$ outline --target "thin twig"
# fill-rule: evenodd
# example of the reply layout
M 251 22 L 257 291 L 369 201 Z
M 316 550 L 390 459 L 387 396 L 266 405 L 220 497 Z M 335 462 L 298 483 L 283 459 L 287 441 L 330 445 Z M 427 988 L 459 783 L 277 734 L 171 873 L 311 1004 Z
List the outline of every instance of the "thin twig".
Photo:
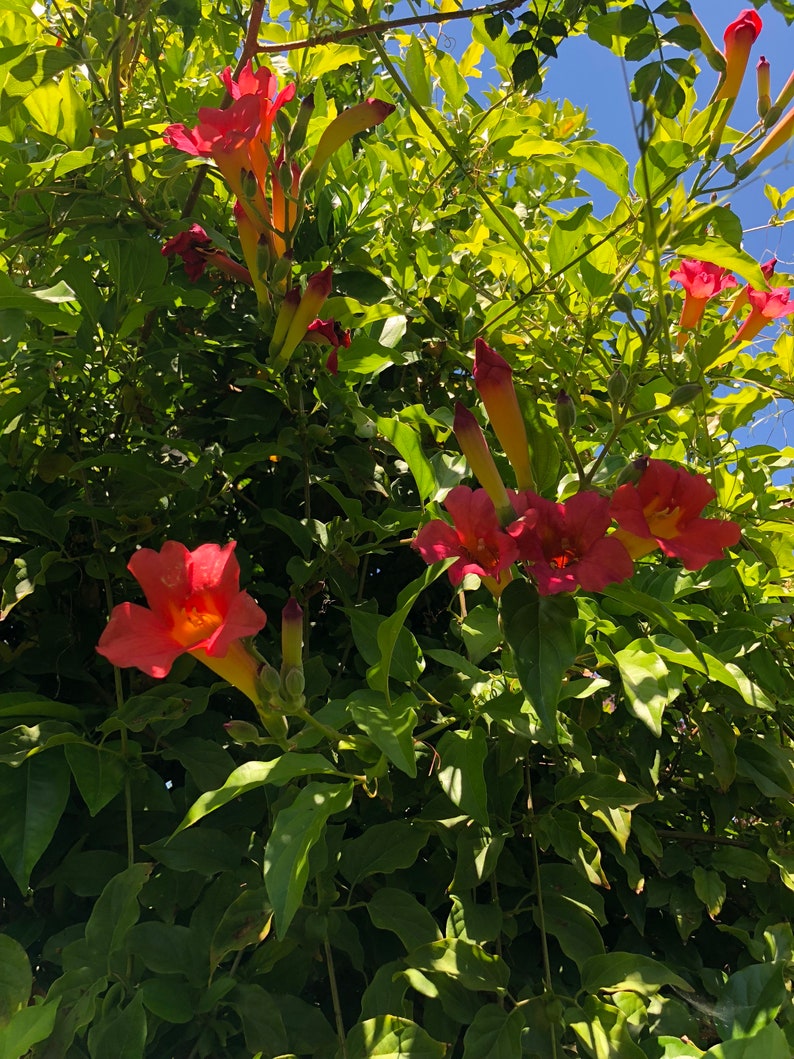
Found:
M 278 44 L 259 45 L 255 51 L 259 54 L 271 54 L 334 44 L 341 41 L 369 35 L 385 33 L 391 30 L 420 24 L 439 23 L 484 15 L 492 15 L 511 10 L 521 5 L 524 0 L 503 0 L 499 3 L 449 12 L 435 12 L 392 20 L 384 20 L 371 24 L 325 33 L 309 38 Z

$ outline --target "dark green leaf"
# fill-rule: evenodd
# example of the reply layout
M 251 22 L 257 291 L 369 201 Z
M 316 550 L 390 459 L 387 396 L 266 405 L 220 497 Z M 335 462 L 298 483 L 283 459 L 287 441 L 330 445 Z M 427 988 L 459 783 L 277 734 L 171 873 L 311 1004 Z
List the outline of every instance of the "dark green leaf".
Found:
M 7 812 L 4 824 L 0 831 L 0 855 L 20 890 L 25 893 L 28 888 L 31 873 L 49 845 L 68 801 L 70 785 L 70 773 L 62 752 L 57 749 L 35 755 L 16 769 L 0 763 L 0 804 L 13 808 L 13 812 Z

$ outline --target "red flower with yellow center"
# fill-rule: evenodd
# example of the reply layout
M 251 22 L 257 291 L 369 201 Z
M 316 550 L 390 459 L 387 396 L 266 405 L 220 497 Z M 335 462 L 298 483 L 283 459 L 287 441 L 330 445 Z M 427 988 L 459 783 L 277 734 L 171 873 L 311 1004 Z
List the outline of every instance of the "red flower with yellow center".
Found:
M 537 583 L 538 592 L 543 596 L 572 591 L 580 587 L 586 591 L 602 591 L 608 584 L 624 580 L 633 574 L 633 565 L 627 550 L 615 535 L 606 536 L 611 521 L 609 500 L 594 491 L 586 491 L 576 494 L 563 503 L 553 503 L 529 491 L 517 495 L 513 501 L 517 511 L 524 514 L 508 528 L 509 534 L 515 538 L 519 548 L 519 559 L 530 563 L 530 573 Z
M 471 573 L 484 578 L 493 578 L 498 584 L 502 579 L 502 573 L 508 569 L 518 556 L 518 548 L 512 537 L 502 530 L 494 505 L 484 489 L 472 490 L 465 486 L 459 486 L 450 491 L 444 503 L 453 520 L 453 526 L 441 520 L 434 520 L 423 526 L 411 545 L 429 565 L 455 555 L 459 559 L 447 570 L 451 584 L 458 585 L 465 575 Z
M 215 544 L 205 544 L 191 552 L 179 542 L 166 541 L 159 553 L 151 549 L 141 549 L 132 556 L 127 567 L 142 587 L 149 608 L 129 603 L 115 606 L 96 650 L 116 666 L 137 668 L 155 678 L 165 678 L 178 656 L 187 651 L 257 703 L 260 697 L 257 687 L 258 661 L 240 642 L 241 638 L 254 635 L 265 625 L 266 615 L 248 594 L 239 590 L 239 566 L 233 554 L 236 544 L 231 542 L 222 548 Z
M 670 272 L 670 278 L 682 284 L 685 291 L 685 299 L 679 322 L 682 331 L 695 328 L 701 320 L 708 301 L 724 290 L 738 286 L 736 279 L 723 268 L 706 261 L 695 259 L 682 259 L 679 268 Z M 678 345 L 681 349 L 686 342 L 687 335 L 680 333 L 678 339 Z
M 632 558 L 639 558 L 659 548 L 668 556 L 680 558 L 687 569 L 695 570 L 722 556 L 725 548 L 738 543 L 741 531 L 738 525 L 730 521 L 699 518 L 702 509 L 716 497 L 716 493 L 703 475 L 692 473 L 659 460 L 649 460 L 637 484 L 628 483 L 619 487 L 614 493 L 611 504 L 612 515 L 620 527 L 615 534 L 625 546 Z

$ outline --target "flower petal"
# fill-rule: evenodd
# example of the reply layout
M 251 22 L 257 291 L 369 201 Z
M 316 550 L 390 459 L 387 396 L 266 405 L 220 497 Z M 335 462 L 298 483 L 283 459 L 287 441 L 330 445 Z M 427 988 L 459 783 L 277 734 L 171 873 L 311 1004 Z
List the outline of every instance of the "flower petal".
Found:
M 164 678 L 168 673 L 176 659 L 185 649 L 171 638 L 169 626 L 157 615 L 145 608 L 135 604 L 124 603 L 114 607 L 109 623 L 100 637 L 96 650 L 114 665 L 121 667 L 135 667 L 152 677 Z

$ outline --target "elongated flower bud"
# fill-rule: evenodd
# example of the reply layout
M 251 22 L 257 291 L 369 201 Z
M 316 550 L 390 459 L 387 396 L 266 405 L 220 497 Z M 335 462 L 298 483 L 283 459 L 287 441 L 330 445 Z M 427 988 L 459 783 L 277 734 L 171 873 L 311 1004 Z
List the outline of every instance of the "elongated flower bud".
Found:
M 308 188 L 314 184 L 320 171 L 334 152 L 355 135 L 383 122 L 396 108 L 394 104 L 373 98 L 368 98 L 365 102 L 344 110 L 331 121 L 322 133 L 313 157 L 303 172 L 302 181 L 303 186 Z
M 310 324 L 318 315 L 331 290 L 333 269 L 330 265 L 322 271 L 311 276 L 307 283 L 306 289 L 296 309 L 280 348 L 275 343 L 275 333 L 271 348 L 271 357 L 275 354 L 274 367 L 283 368 L 288 362 L 294 351 L 303 338 Z
M 301 293 L 300 288 L 296 286 L 287 291 L 276 320 L 270 346 L 270 352 L 271 356 L 275 355 L 280 351 L 301 299 Z
M 690 403 L 703 392 L 700 383 L 686 383 L 675 389 L 671 395 L 667 408 L 670 409 L 677 407 L 683 406 Z
M 303 636 L 303 610 L 292 596 L 282 610 L 282 625 L 281 634 L 282 656 L 282 666 L 284 670 L 297 669 L 302 668 Z
M 512 378 L 512 369 L 505 359 L 478 337 L 475 343 L 475 359 L 473 373 L 476 387 L 485 407 L 490 422 L 516 475 L 518 491 L 532 489 L 533 483 L 525 424 L 519 406 Z
M 302 99 L 295 121 L 289 132 L 287 139 L 287 153 L 292 158 L 302 148 L 305 141 L 308 124 L 315 107 L 313 93 Z
M 716 100 L 736 98 L 744 76 L 751 49 L 762 28 L 762 21 L 755 10 L 746 9 L 726 28 L 724 36 L 726 68 L 725 75 L 717 91 Z
M 695 14 L 691 10 L 687 12 L 677 12 L 674 17 L 681 26 L 691 26 L 696 29 L 700 37 L 700 49 L 710 66 L 719 73 L 724 72 L 726 66 L 725 57 L 714 44 L 705 28 Z
M 620 402 L 626 394 L 628 385 L 627 379 L 620 369 L 617 369 L 609 378 L 606 385 L 608 394 L 611 402 L 616 403 Z
M 762 54 L 756 67 L 758 99 L 757 102 L 757 112 L 759 117 L 763 119 L 770 109 L 771 105 L 770 86 L 771 86 L 770 73 L 770 63 Z
M 793 106 L 772 129 L 746 162 L 739 169 L 737 174 L 740 179 L 752 172 L 758 165 L 791 139 L 794 134 L 794 108 Z
M 516 514 L 511 504 L 505 487 L 481 429 L 474 416 L 465 406 L 458 402 L 455 408 L 453 428 L 456 437 L 473 473 L 492 501 L 502 524 L 506 525 L 515 520 Z
M 778 116 L 794 98 L 794 72 L 792 72 L 783 88 L 774 102 L 773 109 L 778 107 Z

